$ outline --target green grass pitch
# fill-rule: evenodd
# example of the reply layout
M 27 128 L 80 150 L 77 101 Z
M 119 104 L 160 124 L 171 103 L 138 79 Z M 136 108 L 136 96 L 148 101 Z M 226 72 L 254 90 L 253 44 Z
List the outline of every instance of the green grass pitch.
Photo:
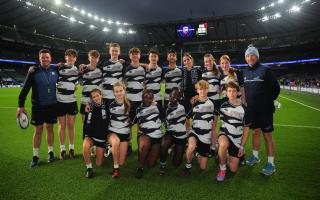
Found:
M 316 108 L 320 109 L 320 96 L 315 95 L 283 91 L 278 99 L 282 106 L 275 113 L 275 129 L 274 136 L 276 144 L 276 173 L 269 178 L 259 174 L 266 160 L 263 138 L 261 137 L 262 144 L 260 156 L 263 162 L 253 167 L 245 166 L 241 167 L 236 175 L 221 184 L 216 183 L 215 178 L 218 168 L 217 164 L 211 159 L 205 172 L 199 172 L 196 160 L 194 160 L 192 175 L 186 178 L 180 176 L 183 166 L 175 168 L 168 161 L 168 173 L 163 177 L 158 176 L 158 166 L 152 169 L 147 169 L 143 179 L 137 180 L 134 176 L 137 165 L 136 143 L 135 136 L 133 141 L 134 153 L 127 160 L 124 167 L 120 170 L 121 176 L 116 180 L 111 179 L 112 159 L 108 158 L 101 168 L 94 167 L 95 177 L 90 180 L 84 178 L 85 166 L 81 155 L 82 145 L 82 129 L 79 116 L 77 116 L 76 129 L 76 140 L 75 145 L 77 157 L 75 160 L 57 161 L 47 164 L 47 147 L 44 133 L 40 153 L 40 166 L 34 169 L 28 169 L 32 156 L 32 143 L 33 129 L 31 125 L 26 131 L 18 128 L 15 116 L 18 96 L 20 89 L 6 88 L 0 90 L 0 179 L 0 199 L 132 199 L 190 199 L 194 200 L 203 199 L 320 199 L 320 111 L 309 108 L 287 99 L 292 99 Z M 56 124 L 55 129 L 55 147 L 54 152 L 57 159 L 59 154 L 59 147 Z M 251 136 L 246 146 L 247 155 L 251 155 Z M 26 106 L 30 115 L 30 94 Z M 290 125 L 305 126 L 311 127 L 294 127 Z

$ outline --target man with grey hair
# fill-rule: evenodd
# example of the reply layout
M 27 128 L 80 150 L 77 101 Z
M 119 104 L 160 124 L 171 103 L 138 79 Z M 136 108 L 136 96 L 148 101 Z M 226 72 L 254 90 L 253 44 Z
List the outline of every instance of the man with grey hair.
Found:
M 272 137 L 273 125 L 273 114 L 275 110 L 274 103 L 273 103 L 277 98 L 280 92 L 280 87 L 278 82 L 271 70 L 268 66 L 263 66 L 259 61 L 259 52 L 257 48 L 250 44 L 245 52 L 245 58 L 248 65 L 243 74 L 244 78 L 244 82 L 245 94 L 247 105 L 249 120 L 251 120 L 251 124 L 250 128 L 254 130 L 252 139 L 253 149 L 253 154 L 246 163 L 250 166 L 260 162 L 259 156 L 260 138 L 260 132 L 262 132 L 266 143 L 266 147 L 268 158 L 267 162 L 263 169 L 262 168 L 262 173 L 266 175 L 270 175 L 275 172 L 274 155 L 274 142 Z

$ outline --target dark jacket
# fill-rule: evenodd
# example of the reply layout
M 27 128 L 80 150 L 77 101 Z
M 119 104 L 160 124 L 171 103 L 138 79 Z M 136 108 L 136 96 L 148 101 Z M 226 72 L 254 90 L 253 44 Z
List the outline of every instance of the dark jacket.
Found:
M 258 62 L 253 66 L 248 68 L 243 71 L 244 83 L 245 95 L 247 104 L 248 112 L 255 113 L 273 113 L 275 110 L 274 101 L 278 96 L 280 92 L 280 86 L 277 80 L 273 74 L 270 68 L 262 65 Z
M 40 68 L 40 66 L 38 66 L 33 73 L 28 73 L 26 78 L 24 82 L 24 85 L 19 95 L 19 99 L 18 104 L 19 107 L 24 107 L 25 101 L 28 94 L 31 88 L 32 88 L 32 94 L 31 98 L 32 106 L 36 106 L 51 105 L 56 104 L 56 85 L 58 78 L 58 72 L 56 68 L 50 66 L 50 68 L 48 69 Z

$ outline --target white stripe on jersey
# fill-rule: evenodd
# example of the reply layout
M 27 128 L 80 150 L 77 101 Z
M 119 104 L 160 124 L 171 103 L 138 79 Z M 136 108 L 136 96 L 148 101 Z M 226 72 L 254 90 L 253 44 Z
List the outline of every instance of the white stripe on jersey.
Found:
M 233 105 L 228 102 L 223 102 L 219 110 L 221 123 L 220 132 L 228 136 L 235 146 L 239 147 L 241 143 L 241 140 L 244 128 L 244 121 L 245 111 L 242 105 L 236 105 L 238 106 Z M 232 136 L 237 136 L 236 138 Z
M 62 67 L 59 71 L 59 76 L 57 84 L 56 96 L 58 102 L 67 103 L 76 102 L 77 100 L 75 93 L 75 89 L 77 84 L 78 84 L 78 77 L 79 75 L 77 67 L 73 66 L 62 66 Z

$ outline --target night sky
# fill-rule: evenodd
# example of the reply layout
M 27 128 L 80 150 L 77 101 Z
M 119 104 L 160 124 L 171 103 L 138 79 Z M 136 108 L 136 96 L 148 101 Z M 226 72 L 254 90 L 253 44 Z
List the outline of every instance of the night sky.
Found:
M 253 11 L 261 7 L 270 3 L 272 1 L 262 0 L 156 0 L 158 1 L 152 0 L 70 0 L 71 5 L 76 5 L 80 8 L 84 8 L 89 11 L 93 12 L 95 11 L 98 16 L 115 20 L 125 21 L 129 23 L 136 24 L 155 23 L 183 19 L 230 15 Z

